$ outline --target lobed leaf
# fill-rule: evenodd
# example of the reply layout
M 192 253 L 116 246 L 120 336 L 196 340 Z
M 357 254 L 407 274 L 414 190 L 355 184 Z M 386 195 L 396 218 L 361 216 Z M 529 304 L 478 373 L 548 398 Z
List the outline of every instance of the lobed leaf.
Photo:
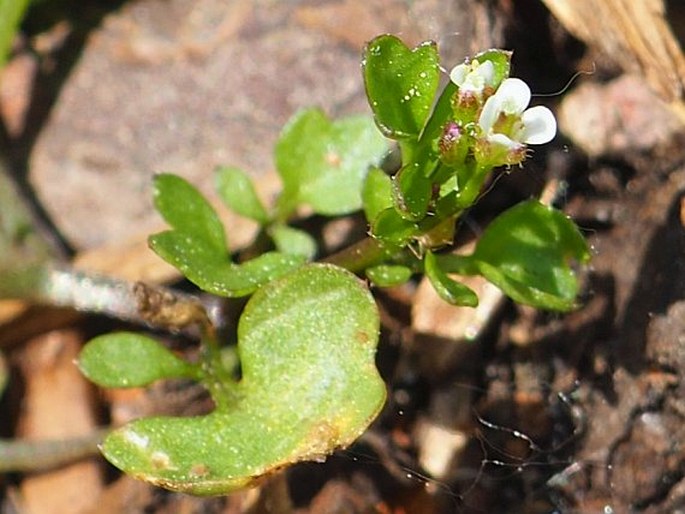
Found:
M 386 391 L 374 363 L 379 327 L 378 313 L 374 300 L 360 281 L 350 273 L 331 265 L 316 264 L 306 266 L 263 287 L 248 302 L 238 326 L 238 349 L 242 365 L 242 379 L 238 386 L 239 400 L 228 409 L 218 409 L 208 416 L 188 418 L 159 417 L 137 420 L 111 433 L 101 448 L 109 461 L 129 474 L 172 490 L 201 495 L 225 494 L 247 486 L 288 464 L 304 460 L 319 460 L 339 448 L 351 444 L 377 415 L 384 403 Z
M 213 208 L 200 192 L 183 178 L 172 174 L 158 174 L 154 180 L 154 199 L 155 207 L 171 227 L 185 233 L 191 234 L 205 245 L 213 248 L 216 253 L 228 253 L 223 224 Z
M 265 253 L 242 264 L 233 264 L 226 255 L 217 253 L 216 249 L 194 234 L 176 230 L 163 232 L 149 237 L 149 245 L 158 255 L 181 271 L 183 275 L 200 288 L 210 293 L 225 297 L 240 297 L 249 295 L 262 285 L 283 275 L 302 265 L 305 260 L 302 256 L 271 252 Z

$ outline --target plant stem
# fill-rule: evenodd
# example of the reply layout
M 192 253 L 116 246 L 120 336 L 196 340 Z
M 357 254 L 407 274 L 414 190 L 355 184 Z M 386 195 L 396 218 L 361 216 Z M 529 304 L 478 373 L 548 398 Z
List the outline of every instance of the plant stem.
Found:
M 88 435 L 60 440 L 14 440 L 0 439 L 0 473 L 15 472 L 38 471 L 55 468 L 98 453 L 98 445 L 102 442 L 109 429 L 99 429 Z
M 91 273 L 78 271 L 66 265 L 52 264 L 43 264 L 0 275 L 0 297 L 27 300 L 35 303 L 75 308 L 75 310 L 102 314 L 122 320 L 145 324 L 166 329 L 178 330 L 197 323 L 202 324 L 207 320 L 206 310 L 195 296 L 162 287 L 152 287 Z
M 208 389 L 217 407 L 217 408 L 224 410 L 239 400 L 238 383 L 232 374 L 232 370 L 226 369 L 222 356 L 222 350 L 216 336 L 216 332 L 213 326 L 209 323 L 202 326 L 202 369 L 204 376 L 202 382 Z
M 322 262 L 333 264 L 344 268 L 354 273 L 358 273 L 369 267 L 379 264 L 385 259 L 398 251 L 397 247 L 384 244 L 380 241 L 369 236 L 334 254 L 322 259 Z

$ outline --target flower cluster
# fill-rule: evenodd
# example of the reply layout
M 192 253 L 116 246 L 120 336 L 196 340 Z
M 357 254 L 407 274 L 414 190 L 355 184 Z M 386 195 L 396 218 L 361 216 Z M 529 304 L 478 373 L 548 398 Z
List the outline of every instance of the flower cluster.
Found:
M 452 104 L 456 121 L 447 126 L 440 144 L 441 153 L 446 161 L 454 162 L 455 153 L 454 148 L 464 146 L 457 144 L 454 135 L 458 132 L 469 133 L 475 137 L 474 154 L 477 161 L 491 166 L 519 164 L 525 159 L 526 145 L 547 143 L 553 139 L 556 133 L 556 120 L 551 111 L 543 106 L 528 107 L 531 97 L 530 87 L 519 78 L 498 78 L 493 63 L 488 60 L 481 62 L 474 60 L 469 63 L 456 66 L 450 73 L 450 79 L 458 89 Z M 460 151 L 459 156 L 464 154 Z

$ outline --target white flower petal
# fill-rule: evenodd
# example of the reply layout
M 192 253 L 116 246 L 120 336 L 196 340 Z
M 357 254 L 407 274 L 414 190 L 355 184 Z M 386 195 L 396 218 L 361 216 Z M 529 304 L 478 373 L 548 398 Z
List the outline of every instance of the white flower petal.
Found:
M 485 134 L 490 133 L 501 111 L 498 99 L 493 95 L 487 99 L 479 117 L 479 125 Z
M 478 69 L 479 75 L 483 78 L 485 85 L 492 85 L 494 81 L 495 70 L 492 61 L 487 60 L 480 65 Z
M 457 86 L 461 86 L 464 82 L 469 71 L 470 67 L 465 64 L 461 64 L 454 67 L 451 71 L 449 76 L 451 81 Z
M 541 106 L 535 106 L 525 111 L 521 118 L 524 127 L 521 141 L 527 144 L 544 144 L 550 141 L 555 137 L 557 126 L 555 118 L 553 114 L 547 107 Z
M 495 145 L 504 147 L 508 150 L 512 150 L 520 148 L 522 145 L 518 142 L 501 133 L 495 133 L 488 136 L 487 139 L 489 142 Z
M 523 113 L 530 101 L 531 95 L 530 88 L 523 80 L 516 78 L 508 78 L 503 81 L 497 90 L 494 96 L 497 100 L 499 105 L 499 110 L 509 115 L 517 115 Z

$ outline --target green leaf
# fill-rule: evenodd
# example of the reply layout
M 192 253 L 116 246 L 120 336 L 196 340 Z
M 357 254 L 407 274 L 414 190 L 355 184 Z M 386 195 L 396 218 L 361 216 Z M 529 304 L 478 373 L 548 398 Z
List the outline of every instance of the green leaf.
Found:
M 504 212 L 489 225 L 479 241 L 472 257 L 481 274 L 517 302 L 531 305 L 540 308 L 564 311 L 574 308 L 578 289 L 577 277 L 570 265 L 572 261 L 583 263 L 589 260 L 590 255 L 587 243 L 574 223 L 560 211 L 531 200 L 515 206 Z
M 0 0 L 0 67 L 4 66 L 19 25 L 29 5 L 29 0 Z
M 239 399 L 230 408 L 218 409 L 208 416 L 185 418 L 160 417 L 137 420 L 111 433 L 101 448 L 107 459 L 126 473 L 172 490 L 201 495 L 225 494 L 248 486 L 288 464 L 305 460 L 320 460 L 338 448 L 351 444 L 378 414 L 385 400 L 385 386 L 374 365 L 379 325 L 377 308 L 369 292 L 356 277 L 338 267 L 317 264 L 304 267 L 260 289 L 248 302 L 238 326 L 238 348 L 242 365 L 242 380 L 237 386 Z
M 392 287 L 405 283 L 410 279 L 413 272 L 410 268 L 400 265 L 391 265 L 384 264 L 365 269 L 365 273 L 368 279 L 375 285 L 379 287 Z
M 421 135 L 420 141 L 426 150 L 431 148 L 431 143 L 441 136 L 446 123 L 452 119 L 453 115 L 452 102 L 452 98 L 459 88 L 450 81 L 444 88 L 439 97 L 424 130 Z
M 419 221 L 425 218 L 433 193 L 431 180 L 425 176 L 422 168 L 417 164 L 411 164 L 401 169 L 395 177 L 393 183 L 394 203 L 398 211 L 403 218 L 414 221 Z
M 374 220 L 371 226 L 371 231 L 374 237 L 385 243 L 402 246 L 409 242 L 413 237 L 419 233 L 419 228 L 417 224 L 412 221 L 402 218 L 395 208 L 391 207 L 380 212 Z
M 431 110 L 439 82 L 440 73 L 437 46 L 432 42 L 426 42 L 411 50 L 397 37 L 390 35 L 383 35 L 374 39 L 366 46 L 363 57 L 363 69 L 366 92 L 378 126 L 387 137 L 394 139 L 418 139 Z
M 154 200 L 156 208 L 167 222 L 175 229 L 192 235 L 196 239 L 211 247 L 218 253 L 227 253 L 227 245 L 223 225 L 213 208 L 197 189 L 181 177 L 171 174 L 161 174 L 154 177 Z
M 248 295 L 264 284 L 281 276 L 302 265 L 305 259 L 298 255 L 289 255 L 270 251 L 242 264 L 235 264 L 230 261 L 227 255 L 219 253 L 203 239 L 192 234 L 176 230 L 163 232 L 149 237 L 149 245 L 158 255 L 181 271 L 185 277 L 205 291 L 224 297 L 239 297 Z
M 263 225 L 268 223 L 269 217 L 267 212 L 257 195 L 253 184 L 248 175 L 238 168 L 230 167 L 220 167 L 216 173 L 216 182 L 217 192 L 228 208 L 240 215 L 247 218 L 252 219 Z
M 313 259 L 317 252 L 317 245 L 315 239 L 306 232 L 283 224 L 275 224 L 269 228 L 269 234 L 273 240 L 276 247 L 282 253 L 302 256 L 308 260 Z
M 135 333 L 122 332 L 109 334 L 97 337 L 88 342 L 80 353 L 78 365 L 82 373 L 93 382 L 104 387 L 138 387 L 147 385 L 157 380 L 167 378 L 199 378 L 199 371 L 197 367 L 179 358 L 155 340 Z
M 364 182 L 362 193 L 363 208 L 366 218 L 369 223 L 373 222 L 380 212 L 393 206 L 392 179 L 384 171 L 377 167 L 372 167 L 369 171 Z
M 287 217 L 298 204 L 308 204 L 316 213 L 329 216 L 347 214 L 361 208 L 361 188 L 369 166 L 379 162 L 387 150 L 387 142 L 379 133 L 372 120 L 364 116 L 352 116 L 333 122 L 319 109 L 312 109 L 298 112 L 285 127 L 276 146 L 275 153 L 276 166 L 285 186 L 279 202 L 279 214 L 281 218 Z
M 475 292 L 465 285 L 450 278 L 445 271 L 440 268 L 440 263 L 432 252 L 428 251 L 425 256 L 424 261 L 424 267 L 425 273 L 439 296 L 445 301 L 452 305 L 474 307 L 478 306 L 478 298 Z

